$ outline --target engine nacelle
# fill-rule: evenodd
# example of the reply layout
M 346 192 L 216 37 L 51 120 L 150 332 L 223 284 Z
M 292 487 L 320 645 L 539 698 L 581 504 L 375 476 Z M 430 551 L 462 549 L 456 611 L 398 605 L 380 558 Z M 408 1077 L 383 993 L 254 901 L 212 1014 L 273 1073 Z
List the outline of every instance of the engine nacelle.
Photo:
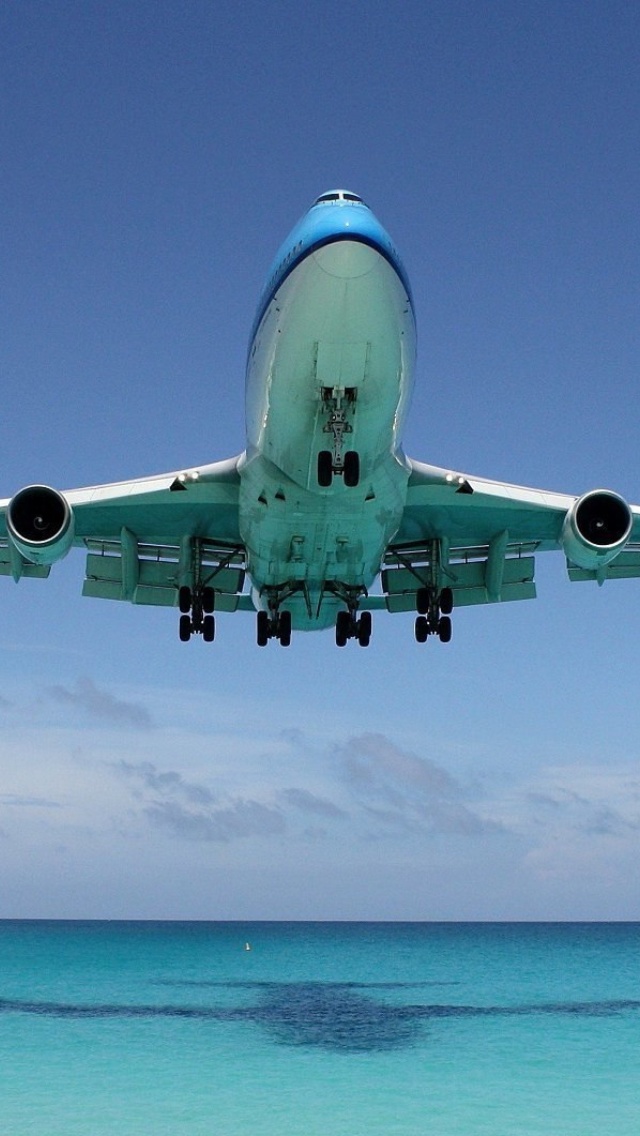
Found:
M 580 568 L 592 570 L 608 565 L 622 551 L 630 536 L 632 525 L 632 512 L 626 501 L 616 493 L 606 490 L 595 490 L 584 495 L 577 500 L 568 512 L 564 522 L 561 538 L 562 547 L 568 560 Z
M 50 565 L 65 556 L 72 544 L 74 533 L 74 519 L 72 510 L 64 496 L 52 488 L 41 485 L 32 485 L 21 490 L 9 501 L 6 517 L 7 529 L 12 542 L 26 560 L 36 565 Z

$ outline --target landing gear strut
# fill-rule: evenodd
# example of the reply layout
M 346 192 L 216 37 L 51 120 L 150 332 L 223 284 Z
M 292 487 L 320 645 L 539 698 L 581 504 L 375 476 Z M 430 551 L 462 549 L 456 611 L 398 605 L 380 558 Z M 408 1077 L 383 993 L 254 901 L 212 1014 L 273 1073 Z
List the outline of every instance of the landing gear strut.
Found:
M 205 642 L 213 642 L 215 635 L 215 618 L 213 614 L 215 603 L 215 590 L 210 587 L 199 587 L 193 590 L 186 585 L 179 588 L 179 607 L 181 614 L 179 624 L 179 636 L 181 641 L 188 642 L 192 634 L 201 634 Z
M 453 609 L 453 593 L 451 588 L 443 588 L 438 595 L 433 589 L 422 587 L 416 592 L 416 606 L 418 614 L 415 621 L 415 638 L 418 643 L 424 643 L 430 634 L 436 634 L 442 643 L 446 643 L 451 640 L 452 630 L 450 615 Z

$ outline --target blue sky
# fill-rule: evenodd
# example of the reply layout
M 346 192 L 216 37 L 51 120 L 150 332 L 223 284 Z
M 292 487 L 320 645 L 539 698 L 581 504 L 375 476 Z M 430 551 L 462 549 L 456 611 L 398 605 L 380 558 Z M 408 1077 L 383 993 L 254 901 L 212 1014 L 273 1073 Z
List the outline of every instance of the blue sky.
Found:
M 238 453 L 244 444 L 243 363 L 257 296 L 276 248 L 317 194 L 339 184 L 363 195 L 401 248 L 412 282 L 419 326 L 419 375 L 405 445 L 411 456 L 481 475 L 576 493 L 604 485 L 640 499 L 638 446 L 640 119 L 640 10 L 631 3 L 503 2 L 268 3 L 9 1 L 0 9 L 0 32 L 2 496 L 36 480 L 65 488 L 180 468 Z M 331 633 L 296 637 L 290 650 L 255 648 L 252 618 L 220 616 L 216 644 L 178 643 L 176 613 L 82 599 L 83 560 L 79 551 L 54 568 L 49 581 L 3 582 L 0 633 L 0 917 L 315 918 L 395 919 L 638 918 L 640 807 L 638 663 L 640 636 L 640 580 L 603 587 L 568 585 L 561 556 L 538 558 L 538 601 L 458 612 L 450 646 L 414 644 L 411 617 L 377 617 L 370 650 L 336 650 Z

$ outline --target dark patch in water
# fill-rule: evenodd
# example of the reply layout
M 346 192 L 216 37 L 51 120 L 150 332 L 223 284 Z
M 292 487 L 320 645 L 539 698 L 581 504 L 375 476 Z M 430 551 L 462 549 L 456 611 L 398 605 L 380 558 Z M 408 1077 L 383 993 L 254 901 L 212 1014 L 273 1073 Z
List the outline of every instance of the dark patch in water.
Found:
M 420 989 L 430 987 L 442 987 L 459 986 L 459 981 L 428 980 L 416 982 L 403 982 L 399 981 L 385 982 L 325 982 L 319 981 L 304 983 L 304 987 L 312 987 L 362 991 L 375 990 Z M 289 988 L 294 984 L 265 980 L 241 980 L 229 981 L 174 979 L 156 979 L 153 985 L 176 986 L 194 988 L 215 988 L 264 990 Z
M 204 983 L 192 982 L 183 985 L 209 985 L 221 988 L 255 990 L 260 999 L 255 1006 L 217 1007 L 169 1005 L 83 1004 L 0 999 L 0 1013 L 14 1012 L 61 1018 L 85 1019 L 128 1018 L 138 1019 L 169 1018 L 203 1021 L 246 1021 L 263 1027 L 279 1045 L 312 1047 L 345 1052 L 368 1052 L 393 1050 L 412 1045 L 428 1022 L 448 1018 L 542 1015 L 565 1015 L 585 1017 L 609 1016 L 640 1009 L 640 1001 L 628 999 L 587 1002 L 561 1002 L 513 1006 L 472 1006 L 449 1004 L 425 1004 L 393 1005 L 361 991 L 408 988 L 430 984 L 377 983 L 255 982 Z

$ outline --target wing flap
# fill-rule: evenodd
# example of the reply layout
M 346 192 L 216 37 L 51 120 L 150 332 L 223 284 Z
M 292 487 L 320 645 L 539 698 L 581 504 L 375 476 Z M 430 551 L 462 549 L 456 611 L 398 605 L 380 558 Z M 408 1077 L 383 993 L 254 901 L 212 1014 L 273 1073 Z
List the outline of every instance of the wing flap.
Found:
M 242 550 L 221 548 L 202 542 L 187 541 L 182 545 L 138 545 L 131 533 L 123 529 L 120 541 L 87 542 L 92 549 L 87 556 L 86 575 L 82 594 L 87 597 L 121 600 L 139 604 L 176 607 L 180 585 L 187 585 L 192 588 L 197 584 L 214 588 L 216 610 L 237 611 L 239 596 L 244 586 L 245 572 Z
M 11 548 L 6 540 L 0 548 L 0 575 L 12 576 L 16 581 L 23 577 L 30 578 L 38 578 L 47 579 L 50 573 L 50 565 L 35 565 L 25 560 L 15 548 Z
M 441 569 L 441 577 L 453 591 L 455 608 L 489 603 L 536 598 L 534 579 L 535 560 L 530 556 L 520 556 L 508 557 L 503 560 L 500 571 L 500 578 L 497 588 L 494 581 L 495 570 L 488 555 L 487 559 L 448 564 L 446 569 Z M 429 585 L 430 565 L 421 565 L 414 567 L 397 567 L 385 569 L 382 574 L 382 585 L 386 595 L 386 607 L 391 612 L 416 611 L 418 588 Z
M 581 569 L 567 560 L 567 568 L 570 582 L 595 581 L 602 584 L 606 580 L 614 580 L 634 578 L 640 577 L 640 549 L 632 549 L 620 553 L 608 566 L 594 570 Z

